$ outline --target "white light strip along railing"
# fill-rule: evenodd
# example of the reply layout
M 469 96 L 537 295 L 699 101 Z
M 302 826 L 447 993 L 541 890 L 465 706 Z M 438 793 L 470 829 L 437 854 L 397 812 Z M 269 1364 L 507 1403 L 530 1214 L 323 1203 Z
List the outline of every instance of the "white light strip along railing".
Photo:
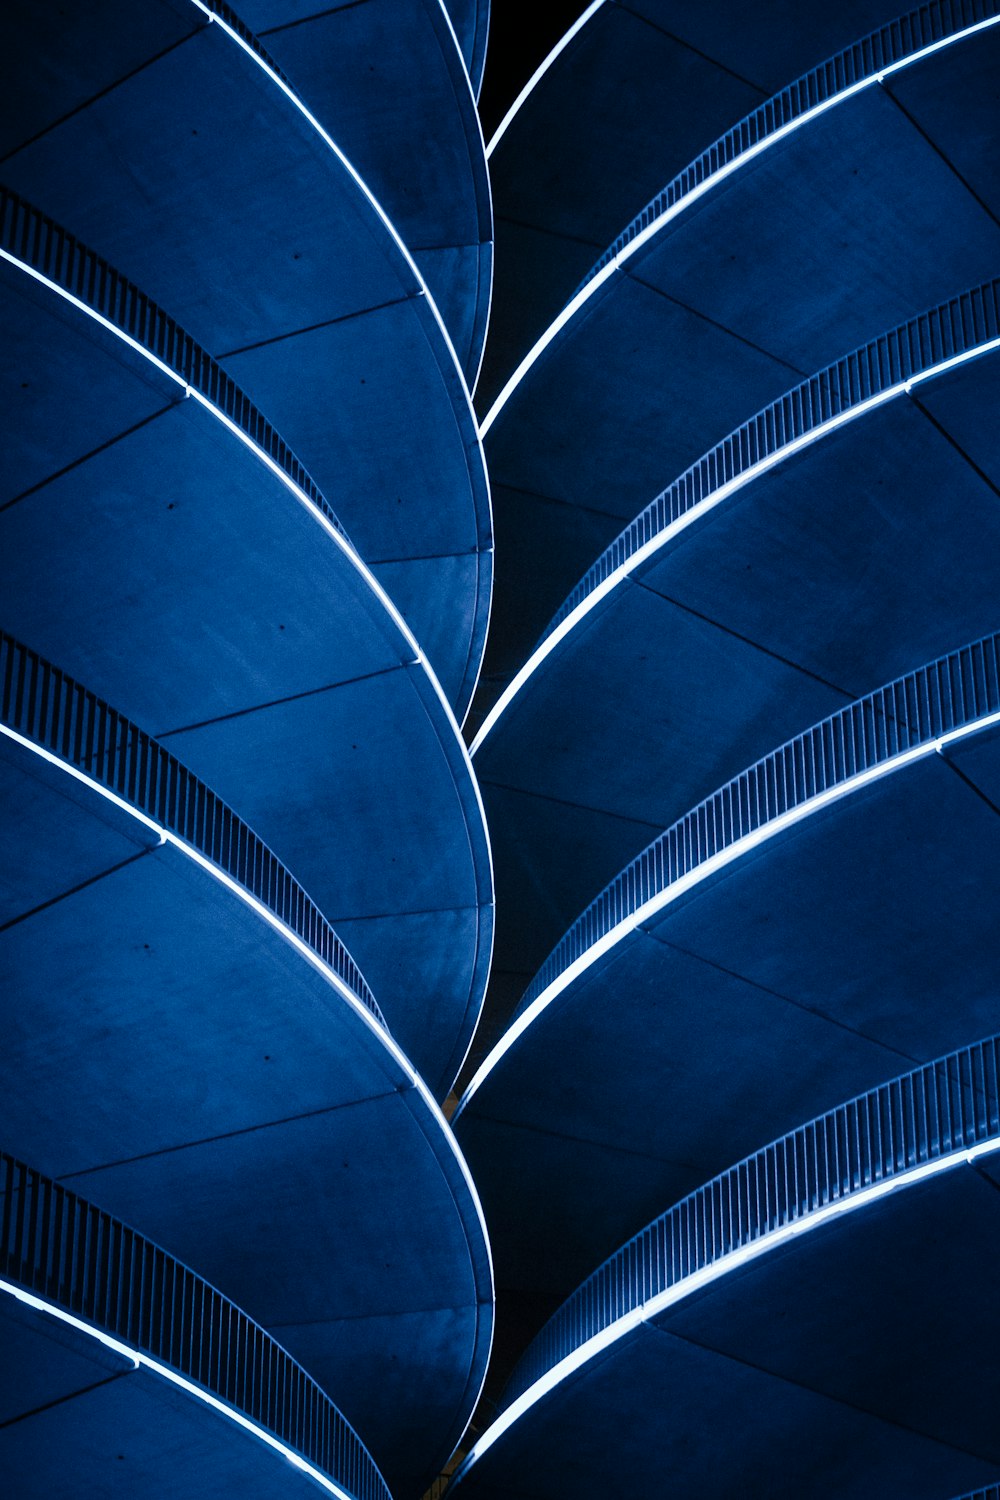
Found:
M 657 216 L 619 250 L 578 291 L 518 365 L 503 387 L 481 424 L 481 436 L 485 438 L 514 393 L 545 351 L 576 315 L 617 272 L 621 271 L 639 250 L 681 214 L 747 164 L 823 114 L 865 90 L 882 84 L 885 79 L 952 45 L 1000 24 L 1000 16 L 993 16 L 961 29 L 877 70 L 803 112 L 738 153 L 734 158 L 709 174 Z
M 0 1292 L 10 1295 L 23 1304 L 64 1324 L 95 1341 L 131 1363 L 133 1372 L 144 1368 L 235 1424 L 281 1456 L 337 1500 L 354 1500 L 353 1494 L 334 1482 L 330 1477 L 283 1441 L 248 1417 L 207 1390 L 141 1350 L 119 1340 L 69 1313 L 57 1305 L 43 1299 L 0 1277 Z
M 495 703 L 477 733 L 470 750 L 473 759 L 515 699 L 554 651 L 602 602 L 659 552 L 667 548 L 687 529 L 763 475 L 856 420 L 860 420 L 888 402 L 909 395 L 916 386 L 939 377 L 957 367 L 1000 350 L 1000 337 L 994 337 L 906 376 L 874 394 L 842 410 L 754 462 L 688 508 L 632 552 L 593 587 L 550 629 Z M 685 476 L 696 471 L 727 445 L 723 443 L 687 471 Z M 775 406 L 765 408 L 758 418 L 766 419 Z M 895 332 L 905 335 L 915 323 Z M 949 311 L 947 304 L 936 313 Z M 808 389 L 808 382 L 795 391 Z M 861 354 L 878 346 L 870 345 Z M 737 429 L 736 438 L 745 429 Z M 620 546 L 621 537 L 612 546 Z
M 896 1077 L 842 1104 L 755 1152 L 687 1196 L 632 1237 L 587 1278 L 542 1329 L 519 1362 L 501 1399 L 509 1403 L 471 1452 L 460 1472 L 465 1472 L 534 1405 L 598 1353 L 714 1281 L 838 1218 L 925 1180 L 1000 1152 L 1000 1037 L 992 1036 Z
M 606 4 L 609 0 L 592 0 L 585 10 L 556 44 L 521 90 L 501 121 L 486 149 L 487 160 L 491 157 L 497 146 L 523 105 L 558 58 L 593 15 Z
M 512 1402 L 473 1446 L 452 1482 L 459 1484 L 462 1477 L 519 1420 L 578 1369 L 627 1336 L 633 1330 L 721 1278 L 835 1219 L 856 1211 L 925 1180 L 1000 1151 L 1000 1138 L 928 1162 L 865 1188 L 774 1231 L 723 1256 L 647 1301 L 576 1348 Z
M 472 1202 L 488 1257 L 490 1278 L 489 1300 L 493 1300 L 495 1285 L 491 1249 L 483 1209 L 473 1178 L 448 1122 L 427 1086 L 388 1031 L 332 968 L 279 917 L 245 887 L 189 843 L 120 797 L 110 789 L 44 747 L 0 722 L 0 734 L 52 764 L 136 820 L 157 837 L 157 846 L 171 844 L 227 889 L 266 922 L 338 992 L 391 1056 L 430 1113 L 457 1165 Z
M 0 257 L 41 284 L 97 323 L 149 362 L 179 388 L 185 396 L 194 399 L 252 453 L 284 486 L 298 503 L 303 506 L 359 574 L 403 639 L 407 652 L 400 664 L 420 667 L 425 674 L 446 718 L 452 737 L 451 750 L 456 753 L 467 775 L 481 826 L 475 829 L 485 848 L 490 891 L 493 887 L 493 858 L 482 795 L 472 766 L 471 757 L 450 704 L 431 665 L 392 599 L 350 543 L 299 484 L 245 431 L 206 396 L 126 331 L 57 282 L 1 247 Z
M 452 368 L 460 383 L 468 413 L 474 428 L 478 430 L 467 383 L 448 330 L 432 296 L 414 260 L 401 236 L 369 187 L 333 139 L 262 50 L 255 49 L 225 17 L 203 0 L 189 0 L 237 45 L 283 94 L 335 156 L 381 222 L 415 282 L 414 293 L 425 300 L 450 357 Z
M 475 1073 L 452 1119 L 456 1121 L 504 1056 L 552 1003 L 611 950 L 694 887 L 804 819 L 919 760 L 944 751 L 951 744 L 1000 723 L 1000 657 L 1000 636 L 992 636 L 952 653 L 842 709 L 743 772 L 659 836 L 591 904 L 549 956 L 526 995 L 523 1008 Z M 700 832 L 702 819 L 711 825 L 731 823 L 730 832 L 703 840 Z M 627 909 L 594 940 L 584 936 L 605 924 L 605 915 L 623 907 Z M 652 893 L 634 902 L 621 892 L 645 887 Z

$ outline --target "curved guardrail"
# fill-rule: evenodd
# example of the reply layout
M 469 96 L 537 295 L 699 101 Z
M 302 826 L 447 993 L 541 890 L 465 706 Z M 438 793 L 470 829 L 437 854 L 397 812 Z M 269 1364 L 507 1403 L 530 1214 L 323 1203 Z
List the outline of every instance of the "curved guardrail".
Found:
M 727 1256 L 856 1193 L 1000 1136 L 1000 1037 L 993 1037 L 933 1062 L 855 1098 L 753 1154 L 684 1199 L 633 1237 L 584 1282 L 544 1327 L 514 1371 L 500 1401 L 501 1411 L 569 1354 L 634 1310 Z
M 578 295 L 597 275 L 655 221 L 710 178 L 808 112 L 867 81 L 876 81 L 883 71 L 960 32 L 1000 14 L 998 0 L 934 0 L 882 26 L 786 86 L 736 124 L 665 186 L 620 234 L 582 280 L 574 295 Z
M 93 693 L 9 635 L 0 630 L 0 718 L 11 729 L 92 778 L 187 843 L 243 887 L 309 946 L 385 1028 L 385 1020 L 357 965 L 324 916 L 273 853 L 224 802 L 151 737 Z
M 0 1276 L 165 1365 L 244 1415 L 335 1480 L 357 1500 L 390 1500 L 389 1492 L 366 1448 L 338 1409 L 302 1368 L 257 1324 L 192 1271 L 126 1225 L 4 1152 L 0 1156 Z
M 527 990 L 518 1011 L 519 1016 L 578 958 L 667 888 L 737 842 L 807 802 L 896 757 L 989 714 L 1000 712 L 1000 636 L 999 632 L 957 650 L 861 698 L 783 745 L 711 795 L 659 836 L 601 892 L 552 951 Z
M 957 296 L 855 350 L 797 386 L 743 424 L 691 466 L 636 517 L 594 563 L 557 612 L 541 638 L 540 644 L 594 591 L 642 549 L 714 493 L 829 422 L 944 363 L 1000 338 L 1000 281 L 994 279 Z
M 182 383 L 192 388 L 243 432 L 317 508 L 340 535 L 349 542 L 347 533 L 311 476 L 265 417 L 214 359 L 146 294 L 62 227 L 10 189 L 0 183 L 0 250 L 8 259 L 21 264 L 60 287 L 170 369 Z M 227 7 L 217 6 L 221 16 Z

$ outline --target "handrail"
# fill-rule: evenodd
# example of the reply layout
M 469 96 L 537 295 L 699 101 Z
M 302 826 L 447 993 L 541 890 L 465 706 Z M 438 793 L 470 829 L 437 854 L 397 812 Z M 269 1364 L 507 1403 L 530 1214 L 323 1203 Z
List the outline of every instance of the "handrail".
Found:
M 577 1348 L 653 1298 L 727 1256 L 856 1193 L 1000 1136 L 1000 1037 L 993 1037 L 955 1052 L 858 1096 L 753 1154 L 685 1198 L 638 1233 L 598 1268 L 548 1321 L 519 1362 L 500 1400 L 503 1409 Z
M 210 354 L 140 289 L 61 226 L 9 188 L 0 183 L 0 251 L 58 285 L 172 370 L 181 382 L 195 390 L 245 434 L 317 508 L 339 535 L 349 542 L 348 534 L 311 476 L 270 423 Z
M 334 1479 L 358 1500 L 390 1500 L 389 1491 L 366 1448 L 340 1411 L 296 1361 L 258 1325 L 202 1278 L 125 1224 L 5 1152 L 0 1154 L 0 1273 L 6 1279 L 177 1372 L 250 1419 Z
M 61 670 L 0 629 L 0 718 L 8 727 L 86 774 L 190 845 L 248 891 L 317 954 L 385 1029 L 384 1019 L 363 976 L 331 925 L 269 847 L 211 790 L 148 734 Z
M 884 70 L 957 33 L 1000 14 L 999 0 L 930 0 L 926 4 L 882 26 L 820 64 L 773 95 L 727 131 L 664 187 L 617 237 L 583 279 L 574 295 L 578 295 L 599 273 L 656 220 L 711 177 L 808 112 L 869 80 L 876 81 Z
M 718 490 L 827 423 L 949 360 L 974 353 L 976 347 L 1000 339 L 1000 280 L 991 280 L 923 313 L 836 361 L 800 384 L 753 416 L 688 468 L 620 533 L 574 588 L 541 636 L 539 645 L 605 581 L 658 536 Z
M 517 1013 L 521 1015 L 572 963 L 666 889 L 737 842 L 816 797 L 964 725 L 1000 710 L 1000 636 L 998 632 L 950 653 L 853 702 L 772 752 L 701 802 L 658 837 L 604 888 L 551 952 L 527 990 Z

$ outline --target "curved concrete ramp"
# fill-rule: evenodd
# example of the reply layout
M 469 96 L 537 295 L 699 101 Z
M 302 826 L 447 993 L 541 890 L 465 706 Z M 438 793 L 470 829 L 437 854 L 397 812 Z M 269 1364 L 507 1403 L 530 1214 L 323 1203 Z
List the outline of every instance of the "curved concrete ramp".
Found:
M 443 1097 L 468 1047 L 485 989 L 492 933 L 490 856 L 479 795 L 454 721 L 411 635 L 345 539 L 327 502 L 286 446 L 217 365 L 137 290 L 31 209 L 9 196 L 5 201 L 6 257 L 0 265 L 0 302 L 7 350 L 0 568 L 8 627 L 162 737 L 254 824 L 361 956 L 396 1038 Z M 31 259 L 12 259 L 22 239 L 33 246 Z
M 492 278 L 492 213 L 484 143 L 462 55 L 441 0 L 375 0 L 335 8 L 292 0 L 244 0 L 239 13 L 373 192 L 412 255 L 444 319 L 470 388 L 475 384 L 485 338 Z
M 0 1386 L 0 1459 L 8 1492 L 23 1497 L 65 1494 L 201 1497 L 206 1493 L 262 1500 L 321 1491 L 343 1500 L 389 1500 L 388 1489 L 366 1449 L 333 1403 L 269 1335 L 205 1281 L 126 1225 L 15 1159 L 0 1152 L 0 1325 L 3 1331 L 3 1380 Z
M 422 1081 L 390 1038 L 350 957 L 300 885 L 236 815 L 163 748 L 70 678 L 5 636 L 0 636 L 3 689 L 0 770 L 7 870 L 0 949 L 4 981 L 4 1079 L 0 1128 L 18 1154 L 149 1234 L 239 1301 L 331 1390 L 373 1451 L 391 1486 L 415 1489 L 447 1459 L 472 1411 L 488 1358 L 492 1321 L 490 1253 L 474 1187 L 447 1126 Z
M 642 205 L 733 123 L 805 71 L 899 14 L 899 0 L 848 0 L 835 6 L 801 6 L 790 0 L 761 0 L 750 8 L 736 0 L 712 0 L 693 6 L 685 0 L 601 0 L 580 9 L 581 17 L 534 76 L 489 145 L 498 239 L 495 319 L 478 392 L 485 412 L 521 359 L 568 302 L 585 273 Z
M 837 362 L 760 413 L 686 471 L 625 529 L 575 589 L 479 733 L 472 754 L 493 831 L 499 919 L 494 968 L 525 975 L 521 989 L 578 913 L 657 832 L 775 743 L 913 665 L 995 627 L 1000 593 L 1000 437 L 993 417 L 1000 399 L 1000 283 L 993 282 L 953 300 Z
M 461 1497 L 571 1494 L 588 1500 L 612 1493 L 845 1497 L 862 1500 L 874 1494 L 928 1500 L 1000 1475 L 1000 1440 L 995 1420 L 996 1340 L 1000 1334 L 993 1248 L 1000 1223 L 1000 1044 L 993 1037 L 856 1098 L 743 1161 L 648 1225 L 584 1283 L 541 1333 L 510 1381 L 499 1417 L 478 1439 L 453 1486 Z
M 517 1018 L 477 1072 L 455 1117 L 456 1132 L 476 1177 L 492 1230 L 498 1287 L 541 1299 L 557 1297 L 661 1206 L 809 1112 L 892 1074 L 901 1060 L 921 1061 L 986 1030 L 996 1015 L 996 935 L 1000 898 L 997 772 L 1000 746 L 1000 638 L 994 636 L 932 663 L 841 711 L 759 762 L 673 825 L 617 876 L 559 943 L 530 985 Z M 954 974 L 963 976 L 959 993 L 948 988 Z
M 46 3 L 4 12 L 0 50 L 17 77 L 9 91 L 2 139 L 5 182 L 106 258 L 199 342 L 265 412 L 329 496 L 365 561 L 379 572 L 433 663 L 460 718 L 473 690 L 484 644 L 491 580 L 490 503 L 482 453 L 468 392 L 440 318 L 410 257 L 352 168 L 308 117 L 254 41 L 195 0 L 150 0 L 149 5 L 104 7 L 66 22 L 58 6 Z
M 1000 6 L 972 30 L 958 25 L 950 6 L 928 12 L 927 35 L 944 32 L 935 51 L 893 29 L 801 80 L 735 128 L 671 184 L 530 354 L 483 422 L 498 526 L 498 592 L 483 690 L 484 708 L 519 665 L 574 582 L 661 486 L 790 384 L 882 330 L 994 274 L 1000 253 L 1000 187 L 995 180 L 996 72 L 1000 57 Z

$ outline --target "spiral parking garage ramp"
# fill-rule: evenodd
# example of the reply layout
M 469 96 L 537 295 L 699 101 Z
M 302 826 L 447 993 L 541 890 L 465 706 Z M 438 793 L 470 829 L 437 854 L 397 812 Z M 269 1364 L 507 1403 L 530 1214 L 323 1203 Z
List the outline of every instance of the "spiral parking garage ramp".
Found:
M 7 1492 L 22 1497 L 121 1492 L 132 1495 L 223 1496 L 257 1497 L 328 1494 L 340 1500 L 390 1500 L 389 1491 L 364 1446 L 330 1400 L 272 1338 L 204 1280 L 127 1226 L 5 1153 L 0 1153 L 0 1322 L 3 1328 L 4 1369 L 0 1456 Z
M 330 498 L 361 554 L 393 597 L 428 655 L 459 718 L 465 711 L 479 670 L 489 609 L 492 571 L 490 502 L 481 446 L 467 387 L 442 320 L 409 253 L 356 171 L 232 10 L 191 0 L 153 0 L 148 4 L 64 9 L 49 3 L 5 7 L 0 33 L 5 109 L 0 145 L 3 181 L 106 259 L 179 322 L 267 414 Z
M 684 0 L 597 0 L 587 6 L 521 93 L 489 144 L 499 252 L 494 328 L 478 394 L 485 412 L 521 359 L 570 300 L 581 280 L 642 204 L 734 123 L 806 70 L 900 14 L 894 0 L 843 0 L 835 6 L 800 6 L 781 0 L 760 0 L 750 9 L 736 0 L 693 5 Z
M 997 751 L 1000 720 L 1000 639 L 993 635 L 880 689 L 789 742 L 711 796 L 659 837 L 609 885 L 568 932 L 535 977 L 513 1023 L 478 1070 L 455 1116 L 456 1131 L 481 1191 L 492 1234 L 498 1289 L 524 1316 L 566 1294 L 581 1276 L 662 1204 L 690 1190 L 732 1156 L 789 1127 L 812 1109 L 890 1076 L 900 1060 L 930 1059 L 989 1026 L 996 1014 L 997 844 Z M 961 992 L 947 990 L 956 973 L 962 976 Z
M 483 419 L 491 475 L 500 573 L 479 709 L 487 712 L 575 581 L 660 488 L 742 420 L 845 349 L 995 273 L 1000 247 L 994 179 L 998 16 L 991 0 L 931 5 L 878 31 L 792 84 L 738 125 L 680 174 L 537 341 Z
M 0 564 L 7 628 L 159 735 L 243 814 L 294 871 L 358 956 L 396 1038 L 439 1096 L 446 1094 L 466 1052 L 481 1005 L 492 941 L 492 883 L 489 848 L 480 799 L 455 722 L 418 645 L 342 532 L 338 519 L 299 460 L 225 372 L 163 311 L 92 252 L 12 193 L 0 198 L 0 299 L 8 358 L 3 371 L 5 423 Z
M 0 638 L 4 849 L 18 880 L 6 886 L 0 949 L 5 977 L 3 1129 L 22 1157 L 150 1234 L 234 1297 L 332 1391 L 371 1448 L 394 1490 L 411 1494 L 443 1464 L 464 1430 L 485 1371 L 493 1323 L 490 1254 L 475 1189 L 434 1099 L 390 1036 L 352 958 L 296 881 L 234 813 L 161 746 L 67 676 L 4 634 Z
M 592 897 L 665 826 L 773 743 L 958 640 L 976 638 L 996 622 L 1000 450 L 993 416 L 1000 391 L 1000 286 L 995 282 L 961 295 L 852 353 L 757 414 L 670 485 L 625 529 L 578 584 L 481 729 L 472 752 L 492 829 L 499 913 L 492 991 L 524 989 L 545 955 Z M 499 1004 L 483 1030 L 503 1019 Z
M 1000 1469 L 996 1420 L 998 1308 L 992 1247 L 998 1226 L 999 1048 L 993 1037 L 928 1064 L 821 1116 L 724 1172 L 644 1228 L 589 1277 L 552 1318 L 522 1359 L 503 1396 L 500 1416 L 481 1434 L 451 1488 L 475 1496 L 605 1495 L 610 1492 L 868 1497 L 873 1494 L 927 1500 L 994 1479 Z

